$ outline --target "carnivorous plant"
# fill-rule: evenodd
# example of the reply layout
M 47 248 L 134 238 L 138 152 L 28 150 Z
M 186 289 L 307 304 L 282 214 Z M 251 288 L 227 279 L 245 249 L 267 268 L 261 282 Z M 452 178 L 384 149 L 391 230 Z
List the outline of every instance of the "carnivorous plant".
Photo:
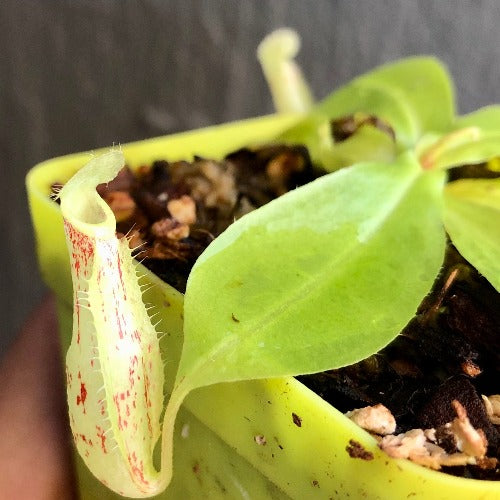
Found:
M 465 116 L 456 116 L 450 78 L 441 64 L 432 57 L 415 57 L 380 67 L 341 88 L 316 105 L 310 106 L 310 94 L 300 74 L 293 70 L 292 89 L 301 88 L 290 98 L 284 97 L 279 109 L 300 110 L 304 118 L 277 141 L 306 144 L 316 165 L 330 173 L 287 194 L 236 221 L 204 251 L 189 276 L 184 305 L 184 345 L 175 383 L 164 410 L 163 365 L 170 353 L 160 353 L 158 334 L 142 301 L 138 272 L 126 239 L 116 239 L 114 215 L 94 189 L 98 184 L 112 180 L 125 163 L 119 150 L 93 159 L 63 187 L 60 196 L 71 260 L 74 289 L 74 322 L 72 343 L 67 355 L 68 399 L 71 425 L 77 448 L 92 472 L 113 490 L 129 497 L 149 497 L 167 488 L 173 471 L 172 435 L 177 411 L 186 395 L 196 388 L 221 382 L 312 373 L 351 364 L 372 355 L 394 339 L 411 318 L 438 275 L 443 259 L 447 233 L 458 250 L 500 291 L 500 179 L 470 179 L 447 183 L 448 169 L 458 165 L 485 162 L 500 154 L 500 106 L 491 106 Z M 277 52 L 264 45 L 258 50 L 275 96 L 287 85 L 290 50 L 281 50 L 283 58 L 268 59 Z M 339 142 L 331 133 L 332 122 L 350 116 L 357 126 L 349 137 Z M 153 449 L 161 436 L 161 463 L 158 469 L 153 462 Z

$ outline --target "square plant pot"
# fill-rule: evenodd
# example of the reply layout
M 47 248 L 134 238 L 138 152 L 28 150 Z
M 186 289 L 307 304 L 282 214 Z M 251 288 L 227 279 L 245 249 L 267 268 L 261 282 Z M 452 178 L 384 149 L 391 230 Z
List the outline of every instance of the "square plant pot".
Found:
M 398 499 L 405 498 L 446 499 L 500 499 L 500 483 L 459 478 L 424 468 L 408 461 L 392 459 L 378 449 L 375 439 L 294 378 L 285 378 L 214 385 L 194 391 L 186 400 L 176 422 L 173 481 L 166 491 L 157 498 L 362 498 Z M 27 175 L 27 186 L 41 272 L 44 280 L 57 296 L 62 347 L 65 351 L 70 343 L 72 314 L 72 289 L 69 260 L 59 206 L 49 198 L 50 186 L 56 182 L 64 182 L 90 159 L 89 153 L 80 153 L 47 161 L 35 166 Z M 218 158 L 243 146 L 271 140 L 299 120 L 294 116 L 270 116 L 127 144 L 121 148 L 131 169 L 160 159 L 177 160 L 199 155 Z M 145 269 L 144 282 L 156 285 L 147 289 L 144 299 L 161 311 L 162 349 L 169 354 L 165 370 L 167 385 L 173 383 L 182 344 L 182 316 L 183 296 Z M 81 498 L 119 498 L 99 483 L 76 457 Z M 374 456 L 371 460 L 352 458 L 346 450 L 353 439 Z

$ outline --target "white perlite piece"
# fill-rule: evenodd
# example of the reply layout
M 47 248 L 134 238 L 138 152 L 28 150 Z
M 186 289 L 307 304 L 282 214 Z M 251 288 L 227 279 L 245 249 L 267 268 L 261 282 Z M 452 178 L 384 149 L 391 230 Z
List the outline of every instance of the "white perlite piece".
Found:
M 500 395 L 494 395 L 488 396 L 482 395 L 483 403 L 484 401 L 486 411 L 489 418 L 492 423 L 496 425 L 500 425 Z
M 254 440 L 258 445 L 263 446 L 267 444 L 267 441 L 264 435 L 255 435 L 254 438 Z
M 200 165 L 200 171 L 206 179 L 210 182 L 209 189 L 204 191 L 201 184 L 197 186 L 205 201 L 206 207 L 215 207 L 220 204 L 225 204 L 229 206 L 234 206 L 237 198 L 237 191 L 234 182 L 234 178 L 230 173 L 223 170 L 214 162 L 206 160 Z M 193 195 L 195 195 L 196 189 L 193 190 Z
M 414 429 L 402 434 L 385 436 L 379 444 L 380 448 L 393 458 L 404 458 L 429 468 L 438 470 L 443 466 L 454 466 L 472 464 L 476 464 L 476 458 L 465 453 L 455 453 L 449 454 L 440 446 L 428 440 L 429 433 L 421 429 Z
M 183 195 L 179 198 L 170 200 L 167 204 L 167 208 L 172 217 L 176 219 L 181 223 L 191 225 L 196 222 L 196 205 L 194 201 L 189 195 Z
M 457 418 L 452 421 L 450 425 L 450 430 L 455 438 L 456 445 L 459 450 L 464 452 L 469 455 L 481 458 L 485 456 L 487 451 L 487 440 L 481 428 L 477 430 L 471 425 L 465 409 L 458 401 L 454 400 L 452 404 L 457 414 Z
M 345 414 L 346 416 L 359 426 L 368 431 L 381 435 L 393 434 L 396 429 L 396 422 L 394 417 L 388 408 L 381 404 L 378 404 L 374 406 L 369 406 L 351 411 Z
M 414 429 L 398 435 L 393 434 L 396 428 L 396 422 L 391 412 L 384 406 L 380 404 L 351 411 L 345 414 L 358 425 L 366 430 L 383 436 L 379 442 L 379 447 L 391 457 L 408 459 L 423 466 L 437 470 L 444 466 L 455 466 L 484 463 L 492 459 L 485 459 L 488 444 L 484 432 L 480 429 L 475 429 L 468 419 L 466 409 L 455 399 L 452 404 L 458 416 L 453 421 L 446 424 L 441 428 L 452 437 L 458 451 L 454 453 L 449 453 L 436 443 L 436 429 Z M 500 397 L 492 405 L 498 402 L 500 405 Z

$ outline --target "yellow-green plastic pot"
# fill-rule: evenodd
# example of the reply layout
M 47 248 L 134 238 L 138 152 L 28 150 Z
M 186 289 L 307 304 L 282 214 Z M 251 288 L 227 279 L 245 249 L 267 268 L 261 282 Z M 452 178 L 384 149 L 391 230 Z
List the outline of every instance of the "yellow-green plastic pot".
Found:
M 214 498 L 248 499 L 288 498 L 413 499 L 440 500 L 500 499 L 500 483 L 459 478 L 423 468 L 407 461 L 391 459 L 378 449 L 374 438 L 359 428 L 334 408 L 293 378 L 287 378 L 216 385 L 195 391 L 188 397 L 176 423 L 173 484 L 159 498 L 189 499 Z M 91 158 L 89 153 L 80 153 L 47 161 L 34 167 L 27 176 L 27 186 L 41 272 L 44 280 L 57 296 L 63 348 L 69 344 L 71 332 L 72 293 L 68 258 L 59 206 L 48 198 L 51 183 L 65 181 Z M 190 158 L 195 154 L 216 158 L 243 146 L 270 140 L 298 120 L 293 116 L 271 116 L 122 145 L 128 165 L 134 167 L 160 159 Z M 172 382 L 182 341 L 182 295 L 148 272 L 145 279 L 156 285 L 148 290 L 145 300 L 153 303 L 161 310 L 164 347 L 170 358 L 165 366 L 167 380 Z M 119 498 L 98 483 L 77 458 L 80 497 L 106 499 Z M 374 454 L 373 460 L 351 458 L 345 449 L 352 438 Z

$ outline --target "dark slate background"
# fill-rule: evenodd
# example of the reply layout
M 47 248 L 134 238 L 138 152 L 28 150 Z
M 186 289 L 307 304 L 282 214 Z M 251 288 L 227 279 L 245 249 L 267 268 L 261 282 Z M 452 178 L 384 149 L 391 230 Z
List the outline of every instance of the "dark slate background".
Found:
M 435 54 L 447 64 L 455 78 L 460 111 L 465 112 L 491 102 L 500 102 L 500 2 L 496 0 L 363 0 L 171 0 L 167 1 L 55 0 L 42 1 L 6 0 L 0 1 L 0 154 L 1 188 L 0 355 L 27 313 L 45 292 L 37 271 L 23 181 L 27 170 L 39 161 L 63 154 L 272 112 L 272 104 L 255 57 L 256 46 L 266 33 L 280 26 L 294 27 L 302 36 L 303 46 L 299 59 L 318 99 L 352 77 L 383 62 L 414 54 Z

